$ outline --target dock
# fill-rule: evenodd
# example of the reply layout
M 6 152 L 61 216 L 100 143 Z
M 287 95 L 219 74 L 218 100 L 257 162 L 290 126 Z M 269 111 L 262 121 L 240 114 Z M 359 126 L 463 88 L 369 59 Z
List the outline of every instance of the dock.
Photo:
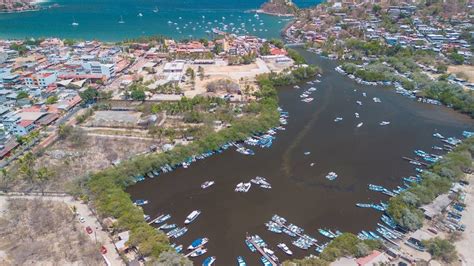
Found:
M 271 259 L 264 251 L 262 248 L 255 243 L 251 237 L 247 237 L 247 240 L 256 248 L 258 252 L 268 260 L 272 265 L 273 266 L 277 266 L 278 264 Z
M 410 161 L 415 161 L 427 167 L 431 166 L 430 165 L 424 162 L 420 161 L 419 160 L 407 157 L 402 157 L 402 159 Z
M 164 215 L 158 215 L 158 216 L 147 223 L 150 225 L 154 223 L 154 222 L 163 216 Z

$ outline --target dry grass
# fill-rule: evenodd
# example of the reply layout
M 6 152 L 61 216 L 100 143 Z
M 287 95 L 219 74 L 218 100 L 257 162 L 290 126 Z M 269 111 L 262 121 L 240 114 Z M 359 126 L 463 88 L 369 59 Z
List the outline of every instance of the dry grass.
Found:
M 461 77 L 464 78 L 468 78 L 466 79 L 470 82 L 474 82 L 474 66 L 466 65 L 452 65 L 448 67 L 448 73 L 452 74 L 456 74 Z
M 72 213 L 65 203 L 39 200 L 16 199 L 8 201 L 8 209 L 5 215 L 0 218 L 0 249 L 5 251 L 7 259 L 0 262 L 1 265 L 98 265 L 104 262 L 98 251 L 98 248 L 85 233 L 82 231 Z

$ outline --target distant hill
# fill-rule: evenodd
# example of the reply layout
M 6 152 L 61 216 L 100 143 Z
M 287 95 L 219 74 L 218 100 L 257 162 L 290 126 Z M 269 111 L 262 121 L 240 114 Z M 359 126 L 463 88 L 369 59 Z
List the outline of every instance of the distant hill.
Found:
M 260 8 L 260 12 L 272 15 L 283 16 L 292 16 L 296 13 L 297 9 L 296 5 L 291 1 L 293 0 L 269 0 L 269 1 L 263 4 Z

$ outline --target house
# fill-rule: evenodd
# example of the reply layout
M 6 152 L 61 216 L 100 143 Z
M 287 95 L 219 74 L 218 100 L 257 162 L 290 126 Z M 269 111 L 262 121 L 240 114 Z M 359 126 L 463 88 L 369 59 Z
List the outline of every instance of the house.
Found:
M 34 121 L 32 120 L 21 120 L 13 127 L 12 132 L 15 135 L 22 136 L 26 135 L 30 132 L 34 130 L 35 126 Z
M 357 266 L 361 266 L 384 265 L 390 262 L 390 258 L 388 255 L 377 250 L 373 250 L 371 254 L 367 255 L 367 256 L 356 259 Z
M 125 231 L 118 234 L 118 239 L 119 239 L 116 243 L 115 241 L 115 246 L 119 252 L 127 252 L 128 246 L 126 244 L 129 239 L 129 231 Z

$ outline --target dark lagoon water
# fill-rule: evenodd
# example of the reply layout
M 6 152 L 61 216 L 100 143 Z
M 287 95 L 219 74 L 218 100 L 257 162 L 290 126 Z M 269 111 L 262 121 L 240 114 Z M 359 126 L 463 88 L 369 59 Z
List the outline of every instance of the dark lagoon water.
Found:
M 84 39 L 97 39 L 109 41 L 115 41 L 128 38 L 152 35 L 163 35 L 179 39 L 193 37 L 208 37 L 207 31 L 215 27 L 223 28 L 224 23 L 228 25 L 228 30 L 240 28 L 239 33 L 244 34 L 243 28 L 250 34 L 266 38 L 279 37 L 280 30 L 288 22 L 289 18 L 279 18 L 262 14 L 258 19 L 254 17 L 254 13 L 248 13 L 249 10 L 258 8 L 265 0 L 142 0 L 52 0 L 44 1 L 41 5 L 46 7 L 56 4 L 60 7 L 31 12 L 8 14 L 0 14 L 0 38 L 53 37 Z M 306 7 L 318 4 L 322 0 L 294 0 L 299 7 Z M 78 26 L 71 26 L 73 21 L 78 22 Z M 125 23 L 119 24 L 121 17 Z M 137 16 L 140 12 L 144 16 Z M 155 14 L 154 9 L 159 9 Z M 245 22 L 245 26 L 240 25 Z
M 317 233 L 317 229 L 325 227 L 356 233 L 364 229 L 374 230 L 381 214 L 374 210 L 357 208 L 354 203 L 387 201 L 388 196 L 367 190 L 369 182 L 392 188 L 402 184 L 401 177 L 414 174 L 414 167 L 400 157 L 413 155 L 414 148 L 432 152 L 431 146 L 442 143 L 431 136 L 436 131 L 446 136 L 460 137 L 462 130 L 473 129 L 473 120 L 444 107 L 418 103 L 397 94 L 385 87 L 362 86 L 339 74 L 333 70 L 337 63 L 317 57 L 307 52 L 302 52 L 308 61 L 322 66 L 325 73 L 316 86 L 319 90 L 314 93 L 315 101 L 309 104 L 300 102 L 299 94 L 311 85 L 304 85 L 300 90 L 289 88 L 280 90 L 280 104 L 290 115 L 287 131 L 279 132 L 273 146 L 269 149 L 256 149 L 256 156 L 245 156 L 231 150 L 195 163 L 189 169 L 178 169 L 171 173 L 138 184 L 127 189 L 134 199 L 146 199 L 151 202 L 143 207 L 145 212 L 153 217 L 160 213 L 171 213 L 171 222 L 182 226 L 185 218 L 192 210 L 199 209 L 203 212 L 189 228 L 189 232 L 175 242 L 186 247 L 197 237 L 209 237 L 208 253 L 194 261 L 200 264 L 206 256 L 217 256 L 217 265 L 235 265 L 236 257 L 242 254 L 250 265 L 259 265 L 258 256 L 248 250 L 244 243 L 246 233 L 259 234 L 276 252 L 281 261 L 288 257 L 276 247 L 277 243 L 284 242 L 295 252 L 295 258 L 317 253 L 313 250 L 304 252 L 293 246 L 290 237 L 269 232 L 264 225 L 275 213 L 284 216 L 289 221 L 304 228 L 306 233 L 316 237 L 321 244 L 327 240 Z M 273 189 L 266 191 L 253 186 L 249 193 L 237 193 L 233 191 L 237 183 L 249 180 L 256 176 L 264 176 L 271 182 Z M 215 180 L 216 184 L 208 190 L 200 190 L 200 184 L 207 180 Z M 328 181 L 324 175 L 333 170 L 340 176 L 334 181 Z M 383 127 L 378 124 L 383 120 L 390 121 L 390 125 Z M 343 122 L 335 123 L 334 118 L 340 116 L 344 118 Z M 383 103 L 374 103 L 372 97 L 379 97 Z M 361 128 L 355 128 L 359 122 L 365 123 Z M 356 104 L 356 100 L 363 101 L 362 107 Z M 356 119 L 353 112 L 359 112 L 360 118 Z M 312 153 L 307 156 L 303 155 L 306 150 Z M 362 96 L 362 92 L 367 92 L 367 98 Z

